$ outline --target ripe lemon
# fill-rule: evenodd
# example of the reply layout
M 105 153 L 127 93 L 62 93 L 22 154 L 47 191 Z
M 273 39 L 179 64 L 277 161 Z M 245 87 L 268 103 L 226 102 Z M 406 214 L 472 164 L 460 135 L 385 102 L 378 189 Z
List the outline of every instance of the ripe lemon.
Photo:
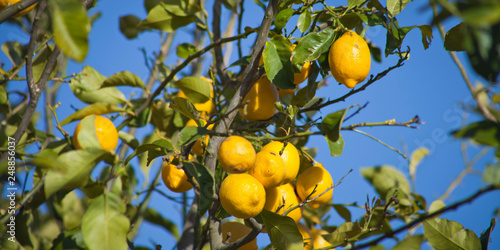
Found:
M 2 10 L 7 7 L 11 5 L 13 5 L 21 1 L 19 0 L 0 0 L 0 10 Z M 23 10 L 16 14 L 11 17 L 18 17 L 22 16 L 26 14 L 30 11 L 35 7 L 37 3 L 36 3 L 32 5 Z
M 176 165 L 169 163 L 171 162 L 166 162 L 162 169 L 162 179 L 167 188 L 172 191 L 178 193 L 182 193 L 188 191 L 194 187 L 188 182 L 188 178 L 186 174 L 182 168 L 178 168 Z
M 290 183 L 286 183 L 288 184 L 281 185 L 277 187 L 266 189 L 266 201 L 264 209 L 274 212 L 278 211 L 278 214 L 282 214 L 289 209 L 299 204 L 301 202 L 295 193 L 294 186 Z M 302 212 L 301 208 L 296 208 L 288 213 L 287 216 L 291 218 L 296 222 L 300 220 L 302 216 Z
M 286 171 L 285 164 L 283 160 L 279 155 L 272 152 L 266 151 L 260 151 L 255 158 L 255 162 L 254 167 L 249 170 L 249 174 L 255 177 L 266 189 L 276 187 L 282 184 L 284 179 L 286 175 Z
M 304 246 L 304 250 L 312 250 L 314 247 L 313 242 L 310 240 L 312 239 L 311 232 L 307 226 L 302 223 L 298 222 L 300 223 L 297 223 L 297 226 L 303 238 Z
M 329 242 L 324 239 L 321 235 L 329 234 L 330 233 L 326 231 L 321 229 L 312 228 L 311 231 L 311 237 L 313 241 L 313 245 L 315 249 L 320 249 L 333 246 L 329 243 Z
M 331 72 L 335 79 L 349 88 L 354 88 L 355 85 L 365 80 L 368 75 L 370 70 L 371 58 L 369 48 L 365 40 L 356 33 L 357 32 L 349 31 L 344 33 L 341 37 L 334 42 L 329 51 L 328 61 Z
M 309 74 L 312 62 L 305 62 L 302 67 L 300 73 L 294 73 L 294 84 L 297 85 L 298 85 L 306 80 L 309 76 Z
M 203 138 L 203 142 L 201 138 L 197 140 L 191 149 L 191 152 L 196 155 L 201 156 L 202 156 L 205 150 L 205 146 L 208 145 L 209 139 L 209 135 L 205 135 Z M 197 126 L 197 123 L 192 119 L 191 119 L 186 123 L 186 127 L 193 126 Z M 209 130 L 213 129 L 214 124 L 210 124 L 207 128 Z M 206 121 L 202 120 L 201 119 L 203 127 L 206 123 Z
M 94 123 L 96 135 L 100 145 L 103 150 L 112 151 L 116 148 L 118 141 L 118 133 L 113 123 L 108 119 L 104 117 L 100 116 L 94 116 L 93 114 L 94 118 Z M 82 122 L 80 122 L 75 129 L 72 140 L 75 148 L 78 149 L 82 149 L 82 147 L 78 140 L 78 135 L 81 130 L 81 126 Z M 83 119 L 89 118 L 88 116 Z
M 245 97 L 242 102 L 245 105 L 239 109 L 239 112 L 244 119 L 251 121 L 257 121 L 270 119 L 276 111 L 274 103 L 279 101 L 279 95 L 277 90 L 274 84 L 273 85 L 265 75 L 255 83 Z
M 212 85 L 211 80 L 207 79 L 208 78 L 200 77 L 204 80 L 208 82 L 209 82 L 211 91 L 209 100 L 203 103 L 193 103 L 194 107 L 200 112 L 203 114 L 211 114 L 214 110 L 214 106 L 215 108 L 213 101 L 214 93 Z M 184 92 L 181 90 L 178 91 L 177 97 L 188 99 Z
M 221 226 L 222 235 L 223 239 L 223 242 L 226 242 L 228 237 L 229 236 L 229 239 L 228 244 L 232 243 L 238 239 L 247 235 L 251 232 L 251 228 L 241 223 L 235 222 L 224 222 Z M 238 250 L 257 250 L 258 248 L 257 244 L 257 240 L 255 237 L 255 239 L 246 244 L 241 247 L 238 248 Z M 230 233 L 230 237 L 228 234 Z
M 298 151 L 294 145 L 288 142 L 281 155 L 279 154 L 283 148 L 284 143 L 279 141 L 272 141 L 264 146 L 261 151 L 267 151 L 275 153 L 276 155 L 280 155 L 283 160 L 285 164 L 286 172 L 285 178 L 283 183 L 288 183 L 294 180 L 298 173 L 300 166 L 300 157 Z
M 252 144 L 246 139 L 240 136 L 230 136 L 225 139 L 221 144 L 218 151 L 218 160 L 221 166 L 226 172 L 231 173 L 242 173 L 247 171 L 253 168 L 256 156 L 255 150 Z
M 245 173 L 241 173 L 239 174 L 231 174 L 222 181 L 219 191 L 219 196 L 222 207 L 230 214 L 238 218 L 247 219 L 256 216 L 263 210 L 266 198 L 266 193 L 264 187 L 257 179 L 250 175 Z
M 311 199 L 319 195 L 322 195 L 309 203 L 313 208 L 317 208 L 321 205 L 326 203 L 330 201 L 333 193 L 333 188 L 323 194 L 322 193 L 333 185 L 332 177 L 328 171 L 319 163 L 314 166 L 307 169 L 298 176 L 296 185 L 297 193 L 302 200 L 304 200 L 308 197 Z M 309 196 L 313 192 L 314 189 L 315 191 L 311 196 Z M 315 188 L 316 184 L 317 185 L 316 190 Z
M 281 89 L 278 87 L 276 87 L 278 91 L 279 97 L 281 97 L 287 95 L 293 95 L 297 89 L 298 88 L 292 89 Z

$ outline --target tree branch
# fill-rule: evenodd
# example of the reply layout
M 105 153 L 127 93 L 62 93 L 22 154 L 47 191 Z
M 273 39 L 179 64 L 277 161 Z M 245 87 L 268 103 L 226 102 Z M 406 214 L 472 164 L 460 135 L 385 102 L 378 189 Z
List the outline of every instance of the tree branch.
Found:
M 6 8 L 0 11 L 0 24 L 2 23 L 16 14 L 36 3 L 40 2 L 40 0 L 23 0 Z
M 224 59 L 222 53 L 222 49 L 220 44 L 214 46 L 215 62 L 215 66 L 217 70 L 217 74 L 219 77 L 223 86 L 227 84 L 229 80 L 228 76 L 225 73 Z M 212 21 L 213 37 L 214 41 L 217 41 L 221 39 L 221 26 L 220 28 L 221 10 L 222 0 L 215 0 L 213 7 L 213 23 Z

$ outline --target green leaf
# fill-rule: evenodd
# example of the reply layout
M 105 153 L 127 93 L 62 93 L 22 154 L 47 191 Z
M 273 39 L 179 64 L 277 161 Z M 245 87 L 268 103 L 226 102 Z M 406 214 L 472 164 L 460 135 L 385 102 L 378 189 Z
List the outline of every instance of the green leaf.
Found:
M 350 222 L 352 217 L 350 212 L 345 206 L 341 205 L 335 205 L 334 203 L 333 207 L 336 211 L 346 222 Z
M 431 27 L 428 25 L 419 25 L 404 27 L 399 27 L 396 20 L 391 27 L 391 29 L 387 31 L 387 40 L 385 53 L 386 57 L 394 52 L 397 48 L 401 47 L 404 38 L 408 32 L 415 28 L 419 28 L 421 30 L 422 38 L 422 42 L 424 49 L 428 48 L 433 37 Z
M 66 118 L 59 125 L 63 126 L 72 122 L 80 120 L 90 115 L 100 115 L 118 112 L 125 112 L 125 109 L 122 108 L 117 106 L 105 103 L 96 103 L 85 106 L 84 108 L 83 108 L 77 111 Z
M 177 148 L 180 148 L 199 139 L 209 131 L 203 127 L 201 127 L 189 126 L 182 129 L 179 133 L 179 137 L 177 142 L 176 143 Z
M 183 166 L 187 169 L 188 172 L 192 174 L 200 185 L 200 194 L 199 198 L 200 200 L 198 208 L 198 215 L 202 215 L 206 213 L 212 204 L 215 185 L 215 180 L 213 176 L 209 170 L 205 166 L 198 163 L 192 162 L 183 162 Z
M 333 142 L 337 142 L 340 138 L 340 132 L 343 120 L 348 109 L 349 108 L 345 109 L 339 110 L 326 116 L 323 120 L 321 124 L 321 128 L 324 134 L 326 134 L 326 135 L 329 140 Z
M 59 212 L 62 216 L 64 228 L 67 229 L 72 229 L 79 228 L 81 224 L 82 219 L 85 209 L 82 201 L 77 195 L 75 191 L 72 191 L 65 195 L 61 202 L 61 208 Z
M 334 246 L 338 246 L 344 244 L 346 240 L 359 234 L 362 230 L 358 222 L 345 222 L 338 226 L 332 234 L 322 235 L 324 239 Z
M 245 56 L 242 56 L 244 57 L 238 59 L 238 60 L 234 62 L 226 68 L 230 68 L 236 66 L 248 65 L 250 62 L 251 56 L 249 55 Z
M 198 112 L 192 103 L 187 99 L 179 97 L 175 97 L 173 101 L 174 101 L 174 104 L 171 103 L 169 107 L 172 109 L 179 111 L 182 115 L 186 116 L 187 118 L 197 120 L 196 116 L 199 116 Z
M 341 23 L 348 29 L 353 29 L 357 26 L 363 23 L 362 22 L 362 21 L 358 14 L 352 12 L 344 15 L 340 18 Z
M 135 150 L 139 145 L 139 141 L 131 134 L 127 133 L 123 131 L 119 131 L 118 134 L 119 138 L 129 146 L 133 149 Z
M 101 145 L 98 139 L 95 126 L 95 115 L 90 115 L 81 120 L 81 129 L 77 136 L 78 136 L 78 141 L 80 145 L 83 149 L 91 148 L 95 148 L 100 149 Z
M 148 14 L 151 10 L 153 8 L 165 0 L 145 0 L 144 2 L 144 6 L 146 10 L 147 13 L 148 11 Z
M 140 26 L 141 19 L 134 15 L 128 15 L 124 16 L 119 17 L 119 28 L 121 32 L 127 39 L 131 39 L 135 38 L 140 34 L 138 33 L 142 32 L 149 29 L 148 28 L 143 26 Z
M 202 103 L 206 102 L 210 100 L 211 88 L 211 84 L 207 81 L 199 77 L 186 76 L 179 80 L 174 84 L 181 89 L 188 99 L 193 103 Z
M 302 66 L 304 62 L 311 62 L 317 60 L 320 56 L 322 54 L 329 50 L 335 36 L 335 30 L 329 27 L 320 32 L 313 32 L 308 34 L 300 39 L 296 47 L 294 48 L 292 56 L 292 64 L 295 65 Z
M 51 250 L 57 250 L 72 249 L 81 250 L 88 249 L 83 241 L 83 236 L 79 228 L 75 228 L 77 229 L 67 230 L 63 231 L 53 242 L 53 246 L 52 246 Z
M 1 49 L 10 60 L 12 62 L 13 66 L 17 66 L 21 64 L 24 60 L 24 57 L 26 53 L 26 47 L 24 46 L 20 43 L 16 41 L 7 41 L 1 45 Z
M 147 151 L 158 149 L 160 149 L 165 152 L 170 152 L 174 151 L 174 148 L 170 141 L 163 139 L 159 139 L 150 144 L 143 144 L 136 148 L 134 152 L 125 159 L 124 165 L 128 164 L 132 158 L 133 158 L 137 155 L 139 155 Z
M 490 183 L 500 188 L 500 165 L 487 165 L 485 171 L 484 169 L 483 177 L 483 181 L 487 183 Z
M 424 235 L 411 235 L 413 236 L 408 236 L 391 249 L 392 250 L 420 250 L 421 248 L 421 246 L 424 240 Z
M 270 211 L 264 209 L 260 214 L 268 233 L 271 243 L 276 249 L 299 250 L 303 250 L 303 239 L 300 233 L 294 220 L 287 216 L 283 216 Z
M 279 11 L 274 21 L 275 29 L 280 30 L 286 26 L 286 24 L 295 11 L 295 10 L 290 8 L 286 8 Z
M 200 7 L 198 4 L 198 1 L 194 0 L 163 0 L 162 3 L 165 8 L 166 9 L 171 13 L 177 16 L 190 16 L 195 14 L 202 9 Z
M 487 230 L 482 233 L 481 234 L 480 238 L 481 244 L 481 249 L 483 250 L 487 250 L 490 240 L 491 234 L 494 228 L 496 223 L 496 219 L 492 218 L 490 222 L 490 225 Z
M 462 22 L 456 26 L 450 29 L 446 34 L 444 42 L 444 46 L 446 50 L 451 51 L 467 51 L 473 46 L 465 23 Z
M 308 9 L 305 9 L 300 15 L 297 24 L 297 26 L 302 33 L 306 32 L 311 24 L 311 14 Z
M 361 4 L 365 2 L 365 0 L 348 0 L 348 5 L 347 10 L 351 10 L 352 9 L 355 7 L 361 7 Z
M 423 158 L 427 156 L 429 154 L 429 150 L 428 149 L 424 147 L 419 147 L 421 148 L 418 148 L 414 151 L 413 152 L 410 158 L 409 168 L 409 172 L 412 179 L 414 180 L 417 167 Z
M 428 211 L 429 214 L 437 211 L 445 207 L 446 206 L 444 202 L 441 200 L 440 199 L 433 201 L 430 205 Z
M 500 129 L 497 123 L 487 120 L 478 122 L 472 123 L 468 125 L 464 128 L 456 131 L 453 131 L 452 134 L 456 138 L 467 138 L 476 143 L 477 143 L 493 147 L 500 147 Z
M 270 81 L 278 87 L 282 89 L 293 89 L 297 87 L 293 82 L 294 72 L 290 60 L 292 52 L 292 46 L 289 40 L 282 36 L 277 36 L 273 37 L 270 41 L 266 42 L 266 46 L 263 53 L 264 65 L 267 76 Z
M 391 166 L 377 166 L 375 167 L 361 168 L 361 173 L 366 180 L 370 182 L 377 192 L 381 197 L 387 197 L 387 192 L 393 188 L 397 188 L 399 192 L 410 193 L 410 187 L 408 182 L 405 176 L 399 171 L 395 168 Z
M 239 2 L 239 0 L 222 0 L 223 5 L 228 9 L 236 13 L 237 13 L 237 9 Z
M 448 249 L 465 249 L 469 250 L 481 248 L 481 243 L 479 239 L 473 231 L 466 229 L 464 229 L 462 225 L 454 221 L 450 221 L 446 219 L 433 218 L 423 221 L 424 233 L 429 242 L 435 250 Z
M 82 232 L 84 240 L 89 249 L 111 249 L 124 250 L 128 249 L 127 236 L 130 226 L 130 220 L 124 215 L 126 208 L 124 203 L 119 196 L 112 193 L 105 193 L 94 200 L 92 200 L 82 220 Z
M 496 1 L 474 1 L 467 4 L 462 4 L 458 6 L 460 11 L 459 16 L 463 18 L 467 23 L 473 26 L 483 26 L 483 27 L 497 24 L 500 20 L 500 4 Z
M 331 156 L 335 157 L 341 155 L 343 152 L 344 142 L 343 138 L 340 133 L 339 135 L 339 139 L 336 141 L 331 141 L 326 135 L 325 138 L 327 141 L 330 151 Z
M 195 53 L 198 51 L 194 45 L 187 43 L 181 43 L 177 48 L 176 55 L 181 58 L 185 59 L 189 57 L 190 55 Z
M 8 104 L 8 96 L 6 90 L 4 86 L 0 85 L 0 105 L 4 105 Z
M 393 15 L 391 16 L 395 16 L 400 13 L 411 0 L 387 0 L 387 10 Z
M 47 63 L 48 59 L 52 53 L 52 49 L 48 46 L 44 46 L 38 53 L 34 59 L 33 62 L 33 81 L 38 82 L 41 77 Z M 53 70 L 50 75 L 49 79 L 55 75 L 57 66 L 55 65 Z
M 151 106 L 148 106 L 138 114 L 135 114 L 132 118 L 128 124 L 129 127 L 141 127 L 145 126 L 150 123 L 151 120 L 153 115 Z M 145 102 L 146 98 L 137 98 L 139 99 L 135 99 L 131 100 L 132 105 L 133 103 L 132 112 L 133 112 Z
M 90 22 L 86 10 L 81 1 L 75 0 L 50 0 L 49 5 L 52 23 L 52 28 L 54 36 L 54 41 L 64 54 L 65 54 L 77 62 L 83 62 L 87 54 L 88 48 L 88 34 L 90 30 Z
M 102 83 L 106 80 L 106 77 L 101 74 L 91 67 L 89 66 L 85 66 L 82 72 L 75 77 L 70 80 L 70 87 L 72 91 L 78 99 L 86 103 L 106 103 L 110 104 L 115 105 L 123 103 L 127 101 L 123 93 L 116 88 L 112 87 L 101 88 Z
M 44 189 L 45 197 L 48 198 L 58 191 L 61 190 L 69 191 L 85 185 L 89 179 L 90 174 L 95 166 L 95 164 L 110 153 L 102 150 L 93 149 L 91 150 L 73 150 L 62 154 L 54 160 L 66 166 L 62 171 L 49 169 L 46 175 Z
M 125 86 L 138 87 L 148 91 L 147 88 L 141 79 L 141 78 L 134 74 L 130 72 L 126 71 L 122 71 L 113 75 L 108 78 L 102 83 L 101 88 L 111 87 L 118 86 Z
M 297 92 L 292 98 L 291 104 L 298 107 L 304 107 L 309 101 L 313 99 L 316 94 L 317 87 L 319 82 L 316 82 L 316 80 L 320 70 L 316 63 L 312 63 L 312 70 L 308 79 L 308 83 L 306 87 L 303 88 L 298 90 Z
M 170 220 L 164 217 L 154 209 L 149 207 L 145 211 L 144 215 L 144 219 L 150 223 L 163 227 L 165 229 L 177 240 L 179 239 L 179 232 L 177 226 Z
M 196 19 L 194 15 L 179 16 L 170 11 L 178 11 L 183 12 L 183 10 L 179 10 L 179 8 L 173 9 L 169 9 L 168 4 L 162 2 L 154 7 L 149 11 L 148 15 L 145 20 L 141 21 L 139 25 L 150 28 L 155 29 L 161 30 L 165 32 L 171 32 L 179 28 L 187 25 L 195 21 Z

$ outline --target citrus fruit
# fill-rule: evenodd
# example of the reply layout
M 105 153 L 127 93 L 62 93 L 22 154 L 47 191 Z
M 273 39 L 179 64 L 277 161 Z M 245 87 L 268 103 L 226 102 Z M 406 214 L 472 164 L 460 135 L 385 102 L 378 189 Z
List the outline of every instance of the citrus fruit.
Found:
M 252 231 L 251 228 L 241 223 L 235 222 L 224 222 L 221 226 L 222 235 L 223 239 L 223 242 L 227 242 L 226 241 L 230 244 L 237 240 L 238 239 L 243 237 L 247 235 Z M 243 246 L 238 248 L 238 250 L 257 250 L 258 248 L 257 244 L 257 240 L 256 238 L 251 241 Z M 227 241 L 228 237 L 229 235 L 229 241 Z
M 369 48 L 365 40 L 355 32 L 351 31 L 347 31 L 338 39 L 334 42 L 329 51 L 328 61 L 331 72 L 335 79 L 349 88 L 354 88 L 355 85 L 365 80 L 368 75 L 370 70 L 371 58 Z
M 255 83 L 242 101 L 243 107 L 239 109 L 239 112 L 244 119 L 251 121 L 257 121 L 270 119 L 276 111 L 274 103 L 279 101 L 279 95 L 277 90 L 274 84 L 273 85 L 265 75 Z
M 90 119 L 94 116 L 94 123 L 96 135 L 100 145 L 103 150 L 111 151 L 115 149 L 117 145 L 118 141 L 118 133 L 112 121 L 104 117 L 100 116 L 91 115 L 86 117 L 79 123 L 75 129 L 73 136 L 73 144 L 76 149 L 81 149 L 83 148 L 80 143 L 78 139 L 78 134 L 80 133 L 83 120 L 86 119 Z
M 300 73 L 294 73 L 294 84 L 297 85 L 298 85 L 303 82 L 308 78 L 312 62 L 305 62 L 302 67 L 300 71 Z
M 237 174 L 231 174 L 222 181 L 219 191 L 219 196 L 222 207 L 230 214 L 238 218 L 247 219 L 256 216 L 263 210 L 266 198 L 266 193 L 264 187 L 257 179 L 250 175 L 245 173 L 239 173 Z
M 0 0 L 0 10 L 2 10 L 7 7 L 15 4 L 21 1 L 19 0 Z M 16 14 L 11 17 L 18 17 L 22 16 L 26 14 L 30 11 L 35 7 L 37 3 L 36 3 L 32 5 L 23 10 Z
M 333 246 L 329 243 L 329 242 L 324 239 L 321 235 L 329 234 L 330 233 L 326 231 L 321 229 L 312 228 L 311 231 L 311 236 L 313 243 L 314 248 L 316 249 L 320 249 Z
M 298 222 L 300 223 L 297 223 L 297 227 L 302 236 L 304 244 L 304 250 L 312 250 L 314 247 L 311 240 L 312 239 L 311 232 L 307 226 L 302 223 Z
M 283 160 L 279 155 L 269 151 L 260 151 L 255 158 L 255 162 L 254 167 L 249 170 L 249 174 L 255 177 L 266 189 L 279 186 L 279 185 L 283 184 L 283 181 L 286 175 L 286 171 L 285 164 Z
M 208 82 L 209 82 L 211 91 L 209 100 L 203 103 L 193 103 L 194 107 L 200 112 L 203 114 L 209 114 L 213 112 L 215 107 L 213 101 L 214 93 L 212 85 L 211 80 L 207 79 L 208 78 L 200 77 L 204 80 Z M 178 91 L 177 97 L 188 99 L 184 92 L 181 90 Z
M 254 165 L 255 160 L 256 156 L 255 150 L 252 144 L 246 139 L 240 136 L 229 136 L 222 142 L 219 148 L 218 153 L 218 160 L 221 166 L 226 172 L 231 173 L 242 173 L 247 171 L 251 169 Z
M 290 183 L 282 185 L 272 188 L 266 189 L 266 201 L 264 209 L 283 215 L 282 214 L 286 211 L 300 203 L 300 201 L 295 192 L 294 186 Z M 302 216 L 301 208 L 296 208 L 288 213 L 287 216 L 291 218 L 296 222 L 300 220 Z
M 209 135 L 205 135 L 202 140 L 201 138 L 197 140 L 191 149 L 191 152 L 196 155 L 201 156 L 202 156 L 205 150 L 206 145 L 208 145 L 209 139 Z M 197 126 L 197 123 L 192 119 L 190 119 L 186 124 L 185 126 L 187 127 L 192 126 Z M 213 129 L 214 124 L 210 124 L 207 128 L 209 130 Z M 201 120 L 202 125 L 204 126 L 206 123 L 206 121 L 205 120 Z
M 292 89 L 281 89 L 278 87 L 276 87 L 278 91 L 279 97 L 281 97 L 287 95 L 293 95 L 297 89 L 298 88 Z
M 333 189 L 328 190 L 327 192 L 323 194 L 328 188 L 332 187 L 333 183 L 332 178 L 329 172 L 319 163 L 305 170 L 298 176 L 296 186 L 297 193 L 301 200 L 305 200 L 307 198 L 311 199 L 320 196 L 309 203 L 313 208 L 318 208 L 321 204 L 325 204 L 331 200 L 333 192 Z M 314 189 L 315 191 L 311 196 Z
M 173 192 L 182 193 L 187 191 L 193 188 L 192 184 L 188 182 L 188 178 L 185 172 L 182 168 L 179 168 L 175 165 L 170 162 L 166 162 L 163 166 L 161 176 L 162 174 L 162 179 L 166 187 Z
M 261 151 L 267 151 L 275 153 L 276 155 L 280 155 L 284 162 L 285 163 L 286 173 L 283 183 L 288 183 L 294 180 L 298 173 L 300 166 L 300 157 L 298 151 L 295 146 L 291 143 L 287 143 L 287 144 L 283 151 L 284 143 L 279 141 L 272 141 L 264 146 Z M 282 154 L 279 153 L 283 150 Z

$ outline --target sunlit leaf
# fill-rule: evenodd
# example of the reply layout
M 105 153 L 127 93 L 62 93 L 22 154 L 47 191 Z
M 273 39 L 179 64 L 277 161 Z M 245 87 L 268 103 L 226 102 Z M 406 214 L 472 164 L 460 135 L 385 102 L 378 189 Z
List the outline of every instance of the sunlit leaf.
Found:
M 391 249 L 392 250 L 420 250 L 421 248 L 421 246 L 424 240 L 424 235 L 418 234 L 420 235 L 416 235 L 408 236 Z
M 100 115 L 118 112 L 125 112 L 125 109 L 122 108 L 117 106 L 105 103 L 96 103 L 85 106 L 84 108 L 83 108 L 75 112 L 63 120 L 59 125 L 63 126 L 72 122 L 80 120 L 90 115 Z
M 348 0 L 348 4 L 347 9 L 350 10 L 354 8 L 355 7 L 360 7 L 363 2 L 364 4 L 365 0 Z
M 185 59 L 189 57 L 192 54 L 196 53 L 197 51 L 196 47 L 194 45 L 187 43 L 183 43 L 177 46 L 177 48 L 176 55 L 181 58 Z
M 297 45 L 294 49 L 292 57 L 292 64 L 302 66 L 304 62 L 317 60 L 320 56 L 320 55 L 329 50 L 335 36 L 335 30 L 332 28 L 327 28 L 320 32 L 313 32 L 308 34 L 300 39 Z
M 117 194 L 109 193 L 105 193 L 92 201 L 84 215 L 82 221 L 82 232 L 84 240 L 89 249 L 111 249 L 124 250 L 128 249 L 127 239 L 127 235 L 130 225 L 129 219 L 124 215 L 126 208 L 124 203 Z
M 500 165 L 487 165 L 485 171 L 484 169 L 483 177 L 483 181 L 489 183 L 490 183 L 500 188 Z
M 145 20 L 141 21 L 139 25 L 155 29 L 161 30 L 165 32 L 171 32 L 181 27 L 188 25 L 196 20 L 194 15 L 190 15 L 180 16 L 174 14 L 170 11 L 180 10 L 178 11 L 183 12 L 183 10 L 175 9 L 177 10 L 170 9 L 166 3 L 162 2 L 154 7 L 149 11 L 148 15 Z
M 200 127 L 190 126 L 184 128 L 180 131 L 178 140 L 176 144 L 177 148 L 180 148 L 199 139 L 209 131 L 203 127 Z
M 428 212 L 428 213 L 432 213 L 437 211 L 445 207 L 446 206 L 444 202 L 442 200 L 438 199 L 438 200 L 433 201 L 429 207 Z
M 462 225 L 454 221 L 452 221 L 445 219 L 434 218 L 423 221 L 424 233 L 429 242 L 435 250 L 448 249 L 481 249 L 481 243 L 479 239 L 473 231 L 466 229 L 464 229 Z
M 337 141 L 331 141 L 326 135 L 325 138 L 327 141 L 330 151 L 331 156 L 335 157 L 341 155 L 343 152 L 344 142 L 343 138 L 341 134 L 340 133 Z
M 70 87 L 75 96 L 82 101 L 90 104 L 93 103 L 108 103 L 114 105 L 120 104 L 126 102 L 127 100 L 122 92 L 115 87 L 111 87 L 101 88 L 102 83 L 106 80 L 106 77 L 101 74 L 91 67 L 89 66 L 85 66 L 82 72 L 75 77 L 70 80 Z
M 102 83 L 101 88 L 111 87 L 116 86 L 123 86 L 138 87 L 147 90 L 146 86 L 145 85 L 140 77 L 130 72 L 126 71 L 122 71 L 115 74 L 109 77 Z
M 268 79 L 274 84 L 278 87 L 282 89 L 293 89 L 297 86 L 293 82 L 294 72 L 290 60 L 292 52 L 292 46 L 289 40 L 282 36 L 274 36 L 270 41 L 266 42 L 266 46 L 264 50 L 263 55 L 264 65 Z
M 38 82 L 42 75 L 48 60 L 48 59 L 53 52 L 51 48 L 47 46 L 44 46 L 38 53 L 34 59 L 33 62 L 33 68 L 32 66 L 33 74 L 33 78 L 34 82 Z M 55 75 L 56 71 L 56 69 L 55 65 L 54 68 L 51 73 L 49 77 L 49 78 Z
M 133 149 L 135 150 L 139 145 L 139 141 L 131 134 L 127 133 L 123 131 L 119 131 L 118 134 L 119 138 L 129 146 Z
M 199 77 L 187 76 L 179 80 L 174 84 L 181 89 L 188 99 L 193 103 L 202 103 L 206 102 L 210 100 L 211 91 L 211 86 L 209 82 Z
M 303 250 L 303 239 L 300 233 L 294 220 L 287 216 L 283 216 L 270 211 L 264 209 L 260 215 L 263 221 L 268 233 L 271 243 L 276 249 L 299 250 Z
M 198 116 L 198 112 L 192 103 L 187 99 L 179 97 L 175 97 L 174 100 L 174 104 L 170 104 L 170 108 L 178 111 L 183 115 L 190 119 L 192 119 L 197 120 L 196 116 Z
M 297 24 L 297 26 L 302 33 L 303 33 L 308 30 L 309 27 L 311 23 L 311 14 L 308 9 L 305 9 L 300 15 Z
M 386 197 L 389 190 L 396 188 L 401 192 L 408 193 L 410 192 L 410 187 L 408 182 L 405 176 L 399 171 L 395 168 L 391 166 L 375 166 L 377 167 L 361 168 L 360 170 L 362 175 L 366 180 L 370 182 L 377 192 L 381 197 Z
M 362 229 L 359 224 L 358 222 L 345 222 L 338 226 L 332 234 L 322 235 L 324 239 L 334 246 L 337 246 L 342 244 L 345 243 L 345 240 L 355 236 L 360 233 Z
M 228 9 L 236 13 L 237 11 L 238 4 L 241 2 L 238 0 L 222 0 L 223 5 Z
M 286 8 L 279 11 L 275 19 L 274 24 L 276 29 L 280 30 L 285 27 L 285 26 L 292 15 L 295 11 L 295 10 L 290 8 Z
M 423 158 L 424 158 L 429 154 L 429 150 L 428 149 L 424 147 L 419 147 L 421 148 L 418 148 L 414 151 L 413 152 L 410 158 L 409 169 L 410 176 L 415 179 L 415 175 L 417 167 Z
M 387 0 L 387 7 L 388 11 L 393 15 L 391 16 L 395 16 L 400 13 L 411 0 Z
M 140 34 L 138 33 L 142 32 L 149 29 L 148 28 L 144 26 L 140 26 L 141 18 L 140 20 L 137 16 L 131 15 L 127 15 L 125 16 L 121 16 L 119 19 L 119 28 L 121 32 L 127 39 L 131 39 L 135 38 Z
M 50 0 L 49 2 L 52 24 L 52 28 L 54 36 L 54 41 L 64 54 L 65 54 L 76 61 L 81 62 L 85 59 L 88 49 L 88 34 L 90 30 L 90 22 L 86 10 L 81 1 L 75 0 Z
M 143 144 L 136 148 L 134 152 L 126 158 L 125 163 L 124 161 L 125 166 L 130 160 L 136 156 L 141 154 L 147 151 L 158 149 L 162 150 L 165 154 L 174 150 L 174 148 L 170 141 L 163 139 L 159 139 L 150 144 Z

